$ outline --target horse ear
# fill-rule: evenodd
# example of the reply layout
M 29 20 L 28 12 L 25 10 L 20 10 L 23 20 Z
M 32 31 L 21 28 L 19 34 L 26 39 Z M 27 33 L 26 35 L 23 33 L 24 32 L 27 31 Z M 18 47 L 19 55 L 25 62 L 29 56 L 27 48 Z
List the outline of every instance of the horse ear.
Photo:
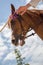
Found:
M 15 8 L 13 4 L 11 4 L 11 13 L 13 14 L 15 12 Z

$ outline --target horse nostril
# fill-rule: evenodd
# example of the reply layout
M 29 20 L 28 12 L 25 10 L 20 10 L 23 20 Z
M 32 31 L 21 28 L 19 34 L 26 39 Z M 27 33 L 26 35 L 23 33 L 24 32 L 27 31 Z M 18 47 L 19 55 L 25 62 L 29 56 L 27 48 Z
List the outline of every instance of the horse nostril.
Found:
M 24 42 L 26 41 L 22 40 L 21 39 L 20 46 L 22 46 L 26 43 Z
M 13 38 L 12 43 L 13 44 L 16 46 L 18 46 L 18 44 Z
M 12 41 L 13 45 L 15 42 L 14 38 Z

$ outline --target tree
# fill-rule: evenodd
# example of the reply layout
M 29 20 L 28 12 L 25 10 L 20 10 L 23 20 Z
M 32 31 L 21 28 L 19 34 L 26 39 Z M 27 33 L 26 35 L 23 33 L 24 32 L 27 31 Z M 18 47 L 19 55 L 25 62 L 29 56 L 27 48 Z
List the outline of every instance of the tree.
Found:
M 19 50 L 18 49 L 14 49 L 16 50 L 14 51 L 16 56 L 17 64 L 18 65 L 30 65 L 28 63 L 26 64 L 22 61 L 26 58 L 21 58 L 22 55 L 21 54 Z

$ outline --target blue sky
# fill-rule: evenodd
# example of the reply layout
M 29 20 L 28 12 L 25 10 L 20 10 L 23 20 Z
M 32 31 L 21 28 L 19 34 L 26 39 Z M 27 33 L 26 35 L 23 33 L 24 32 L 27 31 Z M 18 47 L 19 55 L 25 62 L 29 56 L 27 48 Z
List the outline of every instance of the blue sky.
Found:
M 20 6 L 27 5 L 25 4 L 31 0 L 0 0 L 0 22 L 5 22 L 10 14 L 10 5 L 11 3 L 14 4 L 14 5 L 16 9 Z
M 26 42 L 26 43 L 23 47 L 17 46 L 19 47 L 15 47 L 15 46 L 11 44 L 11 38 L 10 40 L 11 35 L 11 31 L 9 30 L 7 26 L 6 27 L 0 34 L 0 65 L 16 65 L 16 60 L 15 56 L 14 51 L 15 48 L 19 49 L 22 55 L 22 57 L 23 57 L 27 58 L 25 60 L 25 62 L 27 62 L 31 65 L 43 65 L 43 39 L 42 41 L 36 33 L 34 36 L 32 36 L 25 40 Z M 1 22 L 3 25 L 5 23 L 7 19 L 10 14 L 10 4 L 13 3 L 16 9 L 20 6 L 23 5 L 24 5 L 28 2 L 30 1 L 28 0 L 0 0 L 0 28 L 2 28 Z M 39 9 L 43 9 L 43 3 L 42 2 L 36 7 Z M 33 31 L 32 29 L 31 34 Z
M 6 20 L 10 13 L 10 4 L 13 3 L 16 9 L 20 6 L 23 5 L 27 4 L 26 3 L 26 1 L 24 0 L 1 0 L 0 3 L 0 23 L 2 20 L 2 22 Z

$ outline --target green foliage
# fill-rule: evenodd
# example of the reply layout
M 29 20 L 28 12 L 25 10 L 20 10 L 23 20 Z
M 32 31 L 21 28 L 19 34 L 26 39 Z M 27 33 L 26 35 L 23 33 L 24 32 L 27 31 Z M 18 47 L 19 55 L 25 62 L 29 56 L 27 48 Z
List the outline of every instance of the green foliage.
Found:
M 26 64 L 24 65 L 28 65 L 30 64 Z
M 16 49 L 15 50 L 16 57 L 17 63 L 17 65 L 23 65 L 22 61 L 23 61 L 21 57 L 20 51 Z
M 16 56 L 17 64 L 18 65 L 30 65 L 28 63 L 26 64 L 22 61 L 26 58 L 21 58 L 21 54 L 19 50 L 18 49 L 14 49 L 16 50 L 14 51 Z

